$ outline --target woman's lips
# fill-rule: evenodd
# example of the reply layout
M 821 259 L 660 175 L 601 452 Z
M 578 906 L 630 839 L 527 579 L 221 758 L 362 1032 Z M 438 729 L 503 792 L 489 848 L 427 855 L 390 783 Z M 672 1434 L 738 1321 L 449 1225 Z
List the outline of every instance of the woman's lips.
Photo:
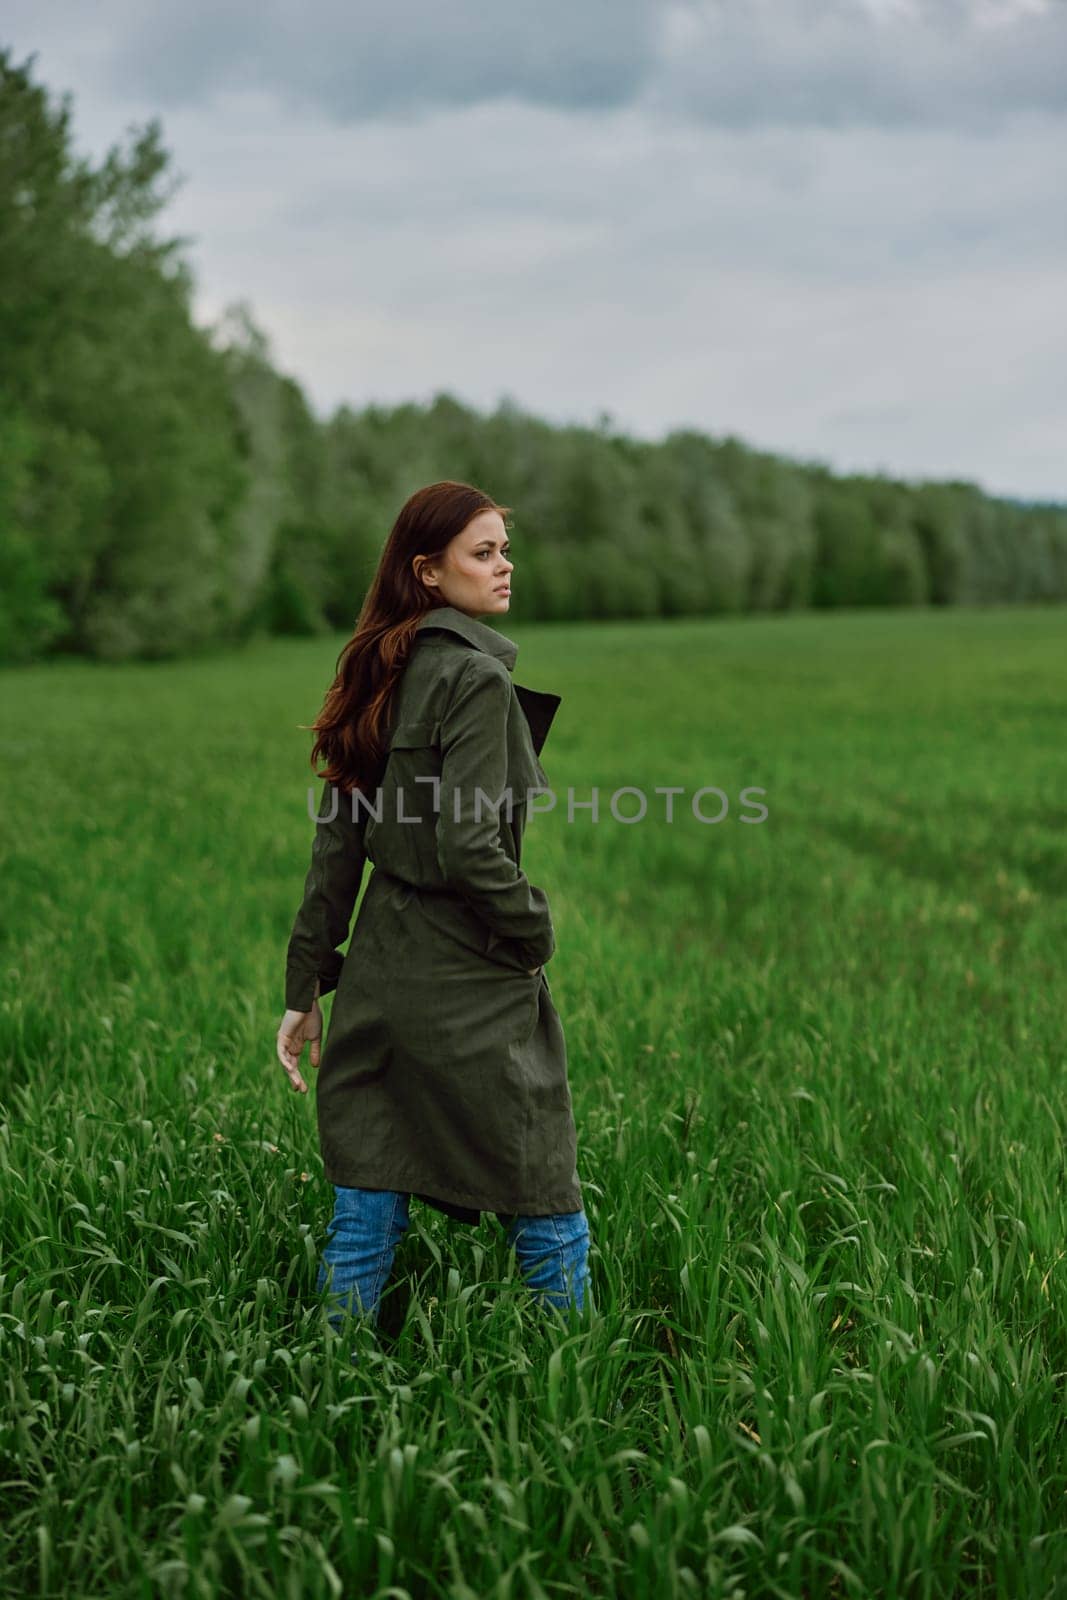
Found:
M 496 586 L 495 592 L 502 593 L 510 593 L 510 584 Z

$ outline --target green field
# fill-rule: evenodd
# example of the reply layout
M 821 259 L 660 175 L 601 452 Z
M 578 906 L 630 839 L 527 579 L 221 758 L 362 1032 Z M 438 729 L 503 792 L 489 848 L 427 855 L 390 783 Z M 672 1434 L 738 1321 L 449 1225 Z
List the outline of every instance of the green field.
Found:
M 23 1595 L 336 1597 L 930 1596 L 1067 1595 L 1067 1231 L 1064 970 L 1067 953 L 1067 608 L 812 614 L 716 621 L 517 626 L 516 681 L 563 696 L 542 760 L 560 804 L 528 827 L 522 864 L 551 897 L 558 943 L 549 978 L 567 1036 L 596 1315 L 585 1330 L 552 1323 L 526 1292 L 494 1218 L 463 1229 L 415 1201 L 378 1334 L 361 1324 L 335 1339 L 313 1288 L 332 1197 L 319 1163 L 312 1096 L 295 1096 L 274 1053 L 286 947 L 310 851 L 308 733 L 344 638 L 260 642 L 241 655 L 120 668 L 60 662 L 3 673 L 3 992 L 0 1001 L 0 1385 L 0 1592 Z M 727 791 L 731 813 L 717 826 L 697 822 L 688 802 L 704 784 Z M 607 800 L 623 784 L 645 789 L 649 813 L 631 826 L 613 820 Z M 585 800 L 599 787 L 602 820 L 566 819 L 566 788 Z M 767 821 L 740 823 L 739 793 L 762 787 Z M 670 825 L 655 786 L 683 786 Z

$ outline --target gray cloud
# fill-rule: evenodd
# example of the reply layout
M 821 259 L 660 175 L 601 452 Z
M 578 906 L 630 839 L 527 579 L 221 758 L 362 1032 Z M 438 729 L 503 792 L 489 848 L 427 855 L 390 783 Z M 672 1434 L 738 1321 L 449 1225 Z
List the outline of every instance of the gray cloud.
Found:
M 592 112 L 639 102 L 664 116 L 741 129 L 764 125 L 851 126 L 938 125 L 994 130 L 1005 116 L 1023 110 L 1063 113 L 1067 108 L 1067 7 L 1058 0 L 672 0 L 541 0 L 540 4 L 483 5 L 482 0 L 455 0 L 448 6 L 383 0 L 319 0 L 300 8 L 288 0 L 196 0 L 151 9 L 127 0 L 107 0 L 88 11 L 60 5 L 76 28 L 110 42 L 97 52 L 103 83 L 114 94 L 152 101 L 164 109 L 203 104 L 228 91 L 267 91 L 290 106 L 338 123 L 421 118 L 438 108 L 475 106 L 501 99 Z M 40 26 L 40 6 L 24 11 L 27 33 Z
M 642 0 L 539 0 L 538 5 L 486 5 L 483 0 L 451 0 L 450 5 L 398 4 L 396 0 L 319 0 L 311 7 L 297 7 L 289 0 L 193 0 L 164 13 L 131 12 L 108 69 L 112 88 L 129 92 L 132 86 L 164 105 L 199 103 L 220 90 L 267 88 L 285 101 L 344 123 L 398 116 L 408 120 L 434 108 L 473 105 L 505 97 L 549 105 L 594 111 L 628 102 L 639 92 L 656 59 L 657 7 Z
M 992 132 L 1010 112 L 1067 112 L 1067 8 L 1057 0 L 861 0 L 699 0 L 676 10 L 649 99 L 654 108 L 724 126 L 951 126 Z

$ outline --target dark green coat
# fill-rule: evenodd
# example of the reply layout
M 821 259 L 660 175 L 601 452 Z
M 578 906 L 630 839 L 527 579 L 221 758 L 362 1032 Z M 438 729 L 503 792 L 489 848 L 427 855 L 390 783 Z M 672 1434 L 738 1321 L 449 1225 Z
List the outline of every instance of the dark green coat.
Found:
M 538 757 L 561 697 L 522 688 L 510 679 L 518 647 L 491 627 L 448 605 L 422 617 L 392 703 L 387 757 L 376 791 L 361 799 L 324 784 L 309 872 L 287 952 L 286 1006 L 303 1011 L 311 1007 L 316 977 L 322 994 L 336 990 L 317 1080 L 317 1118 L 326 1178 L 337 1185 L 410 1191 L 459 1220 L 477 1223 L 482 1208 L 506 1215 L 572 1213 L 582 1208 L 564 1035 L 545 974 L 526 970 L 549 960 L 556 944 L 548 900 L 519 867 L 530 793 L 549 787 Z M 346 955 L 341 955 L 367 859 L 373 865 Z

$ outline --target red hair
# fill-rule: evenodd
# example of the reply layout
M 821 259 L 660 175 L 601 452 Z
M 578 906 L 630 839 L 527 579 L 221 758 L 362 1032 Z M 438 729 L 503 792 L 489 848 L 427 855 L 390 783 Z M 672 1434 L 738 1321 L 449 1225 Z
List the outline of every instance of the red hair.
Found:
M 353 633 L 338 656 L 335 675 L 312 729 L 316 736 L 309 759 L 313 769 L 321 754 L 328 764 L 317 776 L 348 793 L 357 788 L 369 795 L 377 785 L 384 762 L 388 712 L 394 690 L 405 665 L 421 616 L 443 604 L 416 577 L 411 564 L 416 554 L 436 558 L 479 512 L 492 509 L 506 519 L 511 510 L 471 485 L 444 479 L 416 491 L 403 505 L 389 533 Z

